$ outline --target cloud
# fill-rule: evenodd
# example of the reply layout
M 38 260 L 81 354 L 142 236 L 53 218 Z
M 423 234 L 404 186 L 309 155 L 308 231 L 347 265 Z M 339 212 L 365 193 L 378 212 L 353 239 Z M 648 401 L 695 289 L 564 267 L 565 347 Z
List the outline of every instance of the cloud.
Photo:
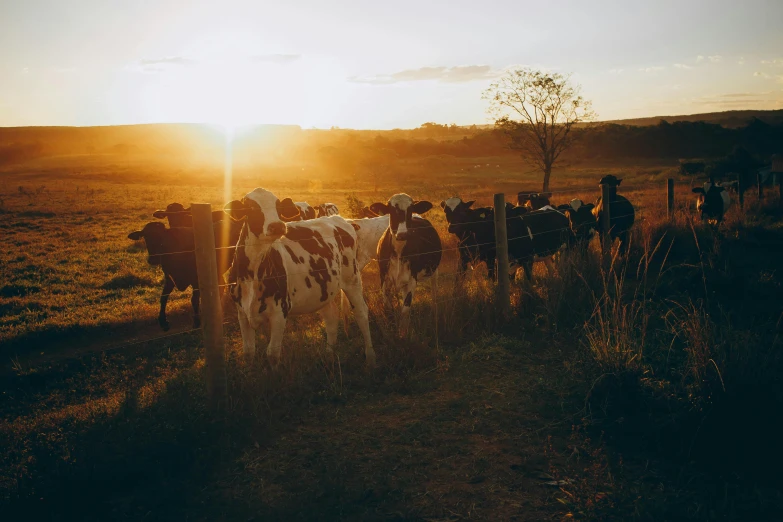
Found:
M 772 91 L 765 91 L 767 92 L 755 93 L 746 92 L 736 93 L 724 94 L 716 96 L 719 98 L 740 98 L 757 97 L 755 96 L 770 94 Z
M 673 65 L 675 68 L 682 69 L 692 69 L 692 66 L 680 63 L 676 63 Z
M 168 57 L 153 59 L 144 59 L 139 62 L 141 66 L 153 66 L 176 65 L 185 66 L 197 63 L 193 60 L 179 56 L 172 56 Z
M 783 58 L 776 58 L 778 59 L 762 60 L 761 62 L 762 64 L 775 66 L 779 67 L 783 67 Z
M 278 64 L 282 65 L 291 63 L 300 59 L 302 55 L 296 54 L 264 54 L 260 55 L 255 55 L 250 57 L 251 62 L 264 63 L 271 63 Z
M 744 57 L 740 57 L 739 61 L 738 62 L 737 61 L 738 65 L 743 65 L 745 64 L 745 60 Z
M 467 65 L 465 66 L 446 67 L 440 66 L 404 70 L 388 75 L 379 75 L 364 77 L 353 76 L 348 78 L 348 81 L 355 83 L 382 84 L 390 84 L 403 82 L 426 81 L 435 81 L 447 83 L 460 83 L 496 77 L 499 72 L 494 70 L 488 65 Z
M 623 73 L 624 71 L 624 69 L 620 68 L 613 68 L 615 69 L 610 69 L 609 72 L 611 74 L 619 75 Z
M 753 73 L 754 78 L 755 77 L 760 77 L 766 79 L 770 78 L 770 77 L 767 73 L 758 71 L 757 71 Z
M 711 63 L 718 63 L 722 61 L 723 57 L 720 55 L 711 55 L 713 56 L 709 56 L 708 58 Z
M 696 61 L 697 63 L 702 61 L 704 60 L 704 56 L 703 55 L 699 55 L 696 57 Z
M 780 104 L 781 100 L 775 97 L 773 91 L 766 91 L 764 92 L 744 92 L 730 93 L 711 96 L 705 96 L 692 100 L 695 105 L 710 106 L 718 108 L 731 109 L 749 107 L 768 108 L 775 104 Z
M 641 72 L 648 73 L 652 73 L 660 71 L 664 69 L 664 67 L 660 66 L 654 66 L 650 67 L 642 68 L 637 69 Z

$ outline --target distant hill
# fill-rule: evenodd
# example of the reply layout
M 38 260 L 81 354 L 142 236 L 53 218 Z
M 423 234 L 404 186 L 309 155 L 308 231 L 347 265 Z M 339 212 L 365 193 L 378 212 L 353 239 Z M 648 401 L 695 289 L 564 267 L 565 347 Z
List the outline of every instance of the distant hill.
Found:
M 612 120 L 603 123 L 613 123 L 634 126 L 654 126 L 665 120 L 670 123 L 679 122 L 692 122 L 703 121 L 708 123 L 717 124 L 729 128 L 738 128 L 746 125 L 755 118 L 771 125 L 778 125 L 783 124 L 783 110 L 735 110 L 729 111 L 687 115 L 667 116 L 658 116 L 632 119 Z

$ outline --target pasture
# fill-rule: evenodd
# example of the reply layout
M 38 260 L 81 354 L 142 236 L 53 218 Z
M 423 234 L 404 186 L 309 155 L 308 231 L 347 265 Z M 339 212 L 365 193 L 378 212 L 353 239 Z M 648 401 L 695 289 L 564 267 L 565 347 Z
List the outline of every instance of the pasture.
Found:
M 561 254 L 551 275 L 537 263 L 534 281 L 512 284 L 513 319 L 502 325 L 494 315 L 493 286 L 482 269 L 456 278 L 456 240 L 448 234 L 439 201 L 455 194 L 488 205 L 497 191 L 513 202 L 518 191 L 539 187 L 538 177 L 510 157 L 433 159 L 405 164 L 393 175 L 330 179 L 290 167 L 234 171 L 229 192 L 224 190 L 222 169 L 99 155 L 54 157 L 6 167 L 0 173 L 0 215 L 5 246 L 0 253 L 0 393 L 0 489 L 4 512 L 29 519 L 362 520 L 440 520 L 683 519 L 706 520 L 775 517 L 783 505 L 779 491 L 776 413 L 783 404 L 779 386 L 783 233 L 776 193 L 759 202 L 748 192 L 745 211 L 733 206 L 718 232 L 695 221 L 689 180 L 677 180 L 675 217 L 665 214 L 665 179 L 678 176 L 675 165 L 655 162 L 578 164 L 553 173 L 553 203 L 597 199 L 599 177 L 611 173 L 625 179 L 619 190 L 638 210 L 628 256 L 603 262 L 595 240 L 588 251 Z M 217 419 L 205 407 L 201 332 L 192 331 L 189 292 L 175 292 L 169 301 L 170 332 L 163 334 L 156 321 L 161 286 L 159 269 L 148 265 L 143 245 L 126 238 L 169 203 L 210 202 L 215 208 L 259 186 L 295 201 L 334 202 L 349 217 L 350 199 L 370 204 L 402 191 L 436 204 L 428 214 L 445 245 L 438 294 L 425 284 L 413 303 L 412 337 L 399 339 L 393 317 L 380 303 L 377 263 L 371 263 L 363 274 L 379 368 L 368 375 L 363 366 L 360 335 L 354 323 L 340 337 L 335 360 L 325 356 L 323 327 L 317 315 L 295 318 L 286 329 L 281 367 L 269 368 L 262 350 L 253 365 L 243 363 L 234 306 L 225 306 L 225 336 L 228 353 L 229 408 Z

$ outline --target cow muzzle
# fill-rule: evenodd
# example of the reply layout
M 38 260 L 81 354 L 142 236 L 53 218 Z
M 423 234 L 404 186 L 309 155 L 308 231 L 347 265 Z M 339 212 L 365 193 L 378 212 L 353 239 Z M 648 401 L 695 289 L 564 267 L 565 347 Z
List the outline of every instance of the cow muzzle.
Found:
M 408 239 L 408 232 L 406 231 L 400 231 L 395 234 L 395 239 L 398 241 L 404 241 Z

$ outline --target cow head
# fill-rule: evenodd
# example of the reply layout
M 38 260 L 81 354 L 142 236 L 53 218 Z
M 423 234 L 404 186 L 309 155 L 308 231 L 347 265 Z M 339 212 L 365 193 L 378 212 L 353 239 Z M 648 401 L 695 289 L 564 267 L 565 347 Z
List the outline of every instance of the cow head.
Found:
M 169 225 L 172 227 L 188 227 L 192 226 L 192 217 L 190 212 L 190 208 L 186 208 L 182 205 L 176 202 L 168 205 L 165 210 L 157 210 L 153 213 L 153 217 L 160 219 L 164 219 L 168 218 Z
M 532 210 L 537 210 L 545 206 L 550 205 L 550 197 L 552 196 L 552 192 L 536 193 L 530 193 L 520 192 L 518 195 L 518 204 Z
M 603 177 L 599 180 L 599 185 L 608 185 L 614 187 L 620 186 L 622 180 L 613 175 L 607 175 Z
M 224 207 L 224 211 L 233 219 L 237 221 L 245 220 L 251 233 L 260 239 L 274 240 L 279 238 L 287 232 L 286 223 L 300 219 L 300 210 L 289 197 L 281 201 L 273 193 L 261 188 L 257 188 L 251 192 L 247 194 L 240 200 L 231 201 Z
M 564 205 L 560 205 L 556 208 L 565 215 L 569 220 L 569 224 L 574 237 L 579 240 L 590 239 L 597 229 L 597 220 L 593 213 L 595 205 L 591 203 L 585 204 L 579 199 L 574 199 L 568 204 Z
M 160 222 L 150 222 L 143 227 L 142 230 L 131 232 L 128 236 L 129 239 L 136 241 L 144 239 L 148 254 L 148 264 L 156 266 L 161 264 L 161 255 L 167 253 L 166 240 L 166 228 L 164 224 Z
M 408 194 L 398 194 L 391 197 L 387 204 L 381 203 L 374 203 L 370 206 L 370 210 L 378 215 L 390 215 L 390 221 L 389 227 L 394 238 L 399 241 L 406 241 L 412 224 L 412 217 L 414 213 L 423 214 L 430 210 L 433 205 L 428 201 L 414 201 Z
M 692 188 L 692 192 L 699 195 L 697 202 L 697 210 L 701 213 L 702 217 L 705 215 L 710 216 L 721 215 L 724 211 L 724 200 L 720 195 L 726 188 L 708 181 L 703 184 L 703 187 L 698 187 Z
M 474 201 L 463 202 L 459 197 L 451 197 L 441 202 L 440 205 L 446 215 L 446 219 L 449 224 L 448 229 L 449 233 L 455 234 L 461 237 L 464 232 L 464 225 L 475 220 L 472 216 L 471 207 L 474 203 Z

